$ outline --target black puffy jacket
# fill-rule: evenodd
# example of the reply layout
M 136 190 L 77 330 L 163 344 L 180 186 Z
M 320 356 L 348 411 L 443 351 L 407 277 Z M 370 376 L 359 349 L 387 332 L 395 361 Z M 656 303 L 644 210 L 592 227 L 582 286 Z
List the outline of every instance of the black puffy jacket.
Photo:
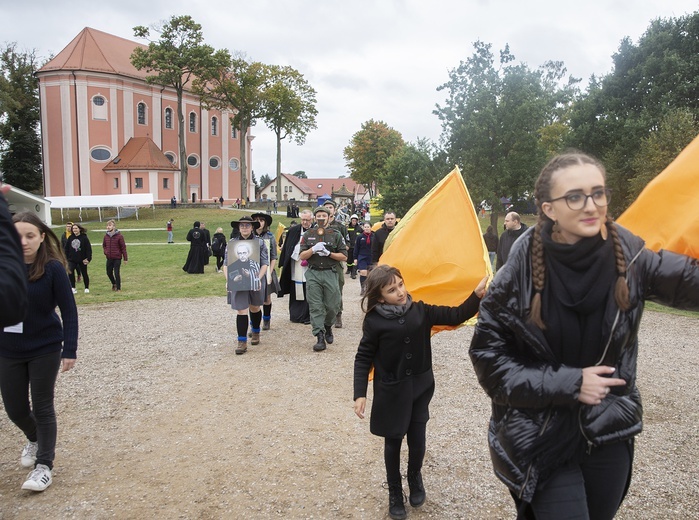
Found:
M 620 311 L 612 297 L 608 304 L 603 325 L 604 353 L 598 363 L 616 367 L 614 376 L 626 380 L 626 386 L 614 387 L 600 405 L 590 406 L 579 403 L 578 398 L 582 381 L 582 368 L 561 365 L 554 357 L 542 332 L 527 321 L 532 294 L 530 247 L 534 228 L 529 229 L 513 247 L 508 261 L 496 276 L 481 304 L 478 320 L 470 348 L 470 354 L 479 382 L 492 400 L 492 412 L 488 435 L 491 457 L 496 475 L 522 500 L 531 502 L 542 469 L 532 460 L 531 451 L 536 439 L 568 414 L 576 414 L 581 431 L 589 444 L 599 445 L 632 438 L 642 431 L 642 405 L 636 382 L 638 344 L 637 335 L 645 300 L 690 310 L 699 310 L 699 265 L 698 260 L 666 251 L 655 253 L 645 248 L 643 240 L 617 225 L 628 267 L 627 282 L 629 286 L 631 307 L 628 311 Z M 562 438 L 559 442 L 564 443 L 572 440 Z

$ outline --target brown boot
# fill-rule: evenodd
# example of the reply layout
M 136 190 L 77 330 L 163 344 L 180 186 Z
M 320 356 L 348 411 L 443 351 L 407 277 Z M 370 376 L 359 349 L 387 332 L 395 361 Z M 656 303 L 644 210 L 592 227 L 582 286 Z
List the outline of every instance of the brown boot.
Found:
M 247 350 L 247 341 L 238 341 L 238 345 L 235 350 L 235 355 L 240 355 L 244 354 Z
M 251 338 L 251 345 L 258 345 L 260 341 L 260 332 L 254 332 L 253 330 Z
M 335 328 L 341 328 L 343 327 L 342 318 L 342 312 L 339 312 L 336 317 Z
M 271 319 L 265 320 L 263 318 L 262 326 L 262 330 L 270 330 L 270 325 Z

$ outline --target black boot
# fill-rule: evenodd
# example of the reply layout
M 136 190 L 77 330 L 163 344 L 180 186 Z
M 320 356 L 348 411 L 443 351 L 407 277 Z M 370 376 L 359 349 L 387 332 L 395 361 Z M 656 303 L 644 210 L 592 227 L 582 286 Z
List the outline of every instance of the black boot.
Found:
M 322 351 L 326 349 L 327 348 L 325 339 L 325 335 L 323 331 L 321 331 L 316 335 L 317 341 L 317 343 L 313 346 L 313 350 L 316 351 Z
M 402 484 L 399 482 L 395 484 L 389 483 L 388 487 L 389 489 L 389 515 L 392 520 L 402 520 L 406 518 L 407 514 L 404 503 L 405 498 L 403 493 Z
M 356 266 L 352 266 L 350 274 L 351 275 L 351 279 L 356 279 L 357 277 L 357 268 Z
M 328 344 L 332 344 L 334 340 L 333 332 L 332 330 L 332 326 L 325 325 L 325 340 Z
M 421 472 L 419 471 L 414 473 L 408 472 L 407 478 L 410 492 L 409 497 L 409 502 L 412 507 L 420 507 L 424 503 L 426 496 L 422 479 Z

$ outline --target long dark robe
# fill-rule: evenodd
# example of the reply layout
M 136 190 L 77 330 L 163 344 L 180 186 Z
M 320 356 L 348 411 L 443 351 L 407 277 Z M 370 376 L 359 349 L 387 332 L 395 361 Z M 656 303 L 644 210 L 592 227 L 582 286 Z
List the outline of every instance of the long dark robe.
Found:
M 187 239 L 190 243 L 190 248 L 186 262 L 183 267 L 183 270 L 190 274 L 204 274 L 204 267 L 208 261 L 208 254 L 206 238 L 205 234 L 197 226 L 188 232 Z
M 306 282 L 302 283 L 303 287 L 304 300 L 296 300 L 296 294 L 295 283 L 292 279 L 292 272 L 294 260 L 290 257 L 295 247 L 299 242 L 304 230 L 300 224 L 289 228 L 279 259 L 279 265 L 281 266 L 280 287 L 280 291 L 277 296 L 282 298 L 285 294 L 289 294 L 289 307 L 290 321 L 297 323 L 310 323 L 310 313 L 307 299 L 306 298 Z

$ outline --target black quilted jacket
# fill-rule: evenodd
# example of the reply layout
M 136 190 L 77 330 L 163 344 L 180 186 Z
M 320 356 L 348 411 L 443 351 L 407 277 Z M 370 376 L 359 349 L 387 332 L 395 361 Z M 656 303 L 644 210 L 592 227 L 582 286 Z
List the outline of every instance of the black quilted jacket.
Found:
M 498 273 L 481 303 L 478 321 L 470 348 L 470 354 L 479 382 L 492 400 L 492 414 L 489 426 L 488 438 L 495 474 L 520 498 L 530 503 L 542 468 L 531 457 L 531 449 L 536 439 L 568 414 L 575 414 L 583 435 L 590 445 L 599 445 L 632 438 L 642 431 L 642 405 L 636 382 L 636 369 L 638 349 L 637 335 L 645 299 L 682 309 L 699 310 L 699 262 L 695 259 L 665 251 L 655 253 L 645 248 L 643 240 L 617 225 L 627 263 L 631 308 L 625 312 L 620 311 L 611 297 L 607 307 L 603 327 L 604 354 L 597 363 L 616 367 L 614 375 L 627 381 L 626 386 L 611 387 L 611 393 L 598 406 L 582 405 L 578 400 L 582 377 L 582 368 L 561 365 L 554 357 L 541 331 L 527 321 L 532 294 L 530 247 L 534 228 L 530 229 L 514 244 L 507 263 Z M 571 439 L 559 439 L 562 444 Z

